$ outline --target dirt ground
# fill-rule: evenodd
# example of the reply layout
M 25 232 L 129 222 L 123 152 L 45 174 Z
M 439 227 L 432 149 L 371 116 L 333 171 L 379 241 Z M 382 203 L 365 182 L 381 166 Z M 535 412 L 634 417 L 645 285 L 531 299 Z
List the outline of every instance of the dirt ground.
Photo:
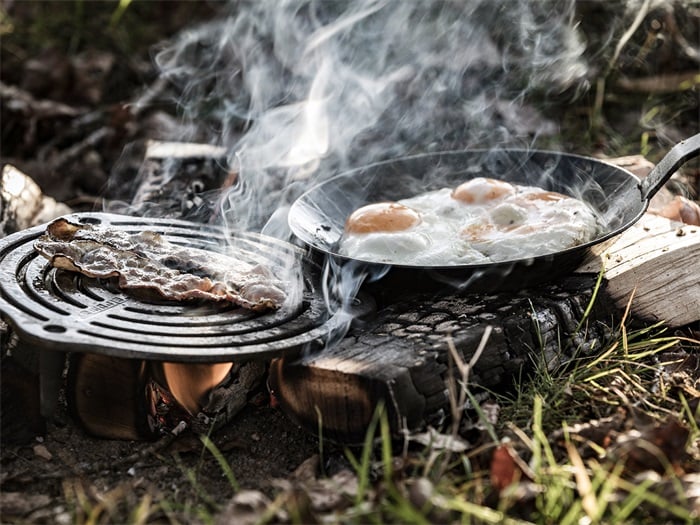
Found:
M 62 410 L 59 414 L 60 424 L 49 424 L 46 435 L 21 445 L 3 444 L 1 456 L 2 518 L 3 523 L 73 523 L 82 515 L 90 515 L 88 510 L 80 506 L 95 507 L 101 502 L 113 498 L 122 508 L 112 509 L 107 522 L 125 519 L 146 495 L 155 501 L 167 501 L 172 508 L 167 518 L 171 522 L 189 522 L 199 506 L 201 515 L 215 516 L 233 496 L 234 486 L 217 460 L 194 435 L 183 435 L 164 450 L 154 443 L 99 439 L 86 435 Z M 235 478 L 236 488 L 255 489 L 272 497 L 276 480 L 289 478 L 300 465 L 319 453 L 319 441 L 290 421 L 281 411 L 267 405 L 246 407 L 232 423 L 216 432 L 211 439 L 228 463 Z M 331 449 L 324 456 L 331 472 L 343 466 L 342 455 Z M 157 515 L 150 518 L 157 522 Z
M 87 435 L 63 414 L 63 424 L 50 424 L 46 435 L 23 445 L 3 444 L 0 462 L 2 466 L 2 521 L 6 523 L 72 523 L 81 513 L 81 491 L 85 492 L 84 500 L 95 506 L 99 500 L 130 493 L 132 501 L 121 499 L 121 505 L 135 507 L 146 493 L 155 499 L 169 501 L 172 508 L 171 521 L 186 522 L 192 517 L 192 508 L 202 507 L 202 512 L 214 515 L 233 495 L 234 487 L 215 457 L 193 436 L 183 436 L 165 450 L 154 450 L 152 443 L 98 439 Z M 256 489 L 272 495 L 275 479 L 286 479 L 306 460 L 319 453 L 318 441 L 286 418 L 278 409 L 267 406 L 249 406 L 229 425 L 212 436 L 213 442 L 226 458 L 239 486 L 246 489 Z M 108 521 L 113 523 L 114 516 L 128 516 L 130 508 L 123 508 Z

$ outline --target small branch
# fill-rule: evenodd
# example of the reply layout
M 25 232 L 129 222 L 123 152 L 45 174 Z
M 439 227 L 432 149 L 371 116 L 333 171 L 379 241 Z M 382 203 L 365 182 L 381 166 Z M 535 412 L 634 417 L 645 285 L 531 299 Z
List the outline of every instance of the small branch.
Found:
M 20 111 L 26 115 L 38 119 L 62 117 L 74 117 L 84 112 L 84 109 L 72 107 L 61 103 L 49 100 L 36 100 L 30 93 L 15 86 L 10 86 L 0 82 L 0 97 L 9 99 L 9 103 L 6 104 L 7 107 L 16 111 Z
M 700 73 L 693 72 L 681 73 L 638 78 L 620 77 L 615 80 L 615 87 L 629 92 L 657 94 L 682 92 L 694 88 L 700 84 Z
M 645 0 L 638 12 L 632 24 L 622 36 L 616 46 L 613 56 L 609 62 L 605 77 L 609 76 L 609 75 L 617 61 L 622 50 L 627 43 L 642 23 L 648 13 L 651 1 L 652 0 Z

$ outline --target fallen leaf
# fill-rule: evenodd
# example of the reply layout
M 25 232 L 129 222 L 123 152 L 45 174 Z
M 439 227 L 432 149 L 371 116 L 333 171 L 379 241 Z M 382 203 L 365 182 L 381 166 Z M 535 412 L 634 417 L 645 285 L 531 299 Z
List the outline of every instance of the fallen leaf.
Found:
M 434 450 L 447 450 L 459 453 L 464 452 L 472 447 L 470 444 L 458 436 L 454 436 L 449 434 L 444 434 L 430 427 L 427 432 L 411 434 L 409 440 L 431 448 Z
M 522 472 L 516 463 L 513 456 L 516 453 L 509 444 L 502 444 L 495 449 L 491 460 L 490 471 L 491 484 L 499 493 L 515 482 L 519 481 L 522 476 Z
M 612 459 L 624 461 L 625 468 L 628 474 L 633 474 L 649 470 L 661 473 L 665 472 L 669 466 L 676 468 L 686 453 L 686 445 L 689 435 L 689 430 L 674 417 L 670 417 L 664 423 L 648 425 L 641 429 L 631 429 L 619 435 L 617 441 L 609 448 L 608 453 Z
M 291 475 L 291 479 L 295 481 L 310 481 L 316 479 L 320 464 L 320 457 L 318 454 L 314 454 L 302 462 L 294 471 Z
M 32 512 L 41 507 L 44 507 L 50 504 L 52 500 L 48 495 L 38 494 L 35 495 L 24 492 L 12 492 L 2 491 L 0 494 L 0 508 L 2 511 L 3 519 L 10 519 L 13 517 L 19 517 L 24 516 Z
M 669 202 L 660 209 L 653 210 L 651 212 L 674 221 L 682 222 L 686 224 L 700 226 L 700 205 L 692 200 L 677 195 Z
M 36 456 L 41 458 L 47 461 L 52 461 L 53 456 L 46 447 L 46 446 L 42 444 L 38 444 L 33 447 L 33 451 Z
M 223 512 L 218 516 L 216 524 L 221 525 L 233 523 L 244 525 L 260 523 L 262 516 L 272 503 L 262 492 L 254 490 L 242 490 L 235 495 L 228 504 Z

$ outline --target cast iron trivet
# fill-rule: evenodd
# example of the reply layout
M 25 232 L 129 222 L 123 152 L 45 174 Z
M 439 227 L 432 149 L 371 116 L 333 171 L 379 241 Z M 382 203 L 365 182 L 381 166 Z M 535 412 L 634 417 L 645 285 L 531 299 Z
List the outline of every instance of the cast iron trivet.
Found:
M 270 313 L 255 313 L 230 304 L 181 303 L 172 301 L 141 299 L 120 290 L 111 281 L 93 279 L 68 271 L 55 269 L 33 249 L 34 240 L 46 230 L 44 225 L 11 235 L 0 241 L 0 313 L 12 326 L 23 343 L 35 345 L 41 350 L 55 350 L 63 352 L 95 352 L 119 357 L 179 361 L 207 362 L 269 358 L 303 348 L 307 344 L 323 339 L 330 327 L 319 279 L 320 271 L 293 246 L 278 240 L 254 234 L 238 233 L 235 238 L 244 250 L 242 257 L 272 265 L 294 258 L 304 265 L 303 277 L 304 289 L 299 303 Z M 147 230 L 159 232 L 171 243 L 216 251 L 224 244 L 226 232 L 215 227 L 172 219 L 139 218 L 99 213 L 84 213 L 71 215 L 72 220 L 112 227 L 131 233 Z

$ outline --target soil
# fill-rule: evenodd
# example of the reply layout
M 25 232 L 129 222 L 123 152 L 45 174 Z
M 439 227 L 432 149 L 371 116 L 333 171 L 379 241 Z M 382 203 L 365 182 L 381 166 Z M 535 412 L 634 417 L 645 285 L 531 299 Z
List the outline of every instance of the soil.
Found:
M 215 516 L 234 494 L 234 486 L 217 460 L 194 434 L 182 435 L 164 450 L 154 450 L 154 443 L 102 439 L 89 436 L 62 413 L 63 424 L 49 424 L 45 435 L 22 445 L 4 444 L 2 448 L 2 522 L 7 523 L 74 523 L 81 514 L 79 492 L 84 491 L 92 505 L 114 493 L 131 495 L 119 498 L 124 508 L 112 510 L 108 522 L 126 521 L 132 508 L 146 495 L 152 496 L 154 503 L 165 502 L 171 507 L 167 518 L 170 522 L 190 523 L 194 514 Z M 233 422 L 210 437 L 229 465 L 238 487 L 261 491 L 272 498 L 275 479 L 287 479 L 305 460 L 319 453 L 318 440 L 295 425 L 277 408 L 248 405 Z M 342 456 L 327 450 L 325 458 L 331 463 L 342 464 Z M 149 519 L 159 521 L 157 514 Z

